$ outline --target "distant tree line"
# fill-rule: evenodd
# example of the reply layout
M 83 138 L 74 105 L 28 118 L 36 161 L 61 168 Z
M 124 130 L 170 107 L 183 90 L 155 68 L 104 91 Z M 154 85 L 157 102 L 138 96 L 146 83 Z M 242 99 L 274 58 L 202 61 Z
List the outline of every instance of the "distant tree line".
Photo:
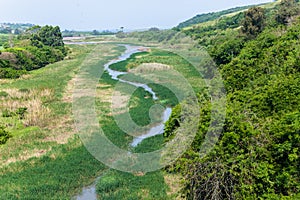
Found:
M 27 29 L 35 25 L 28 23 L 25 24 L 21 23 L 0 23 L 0 33 L 3 34 L 13 34 L 17 35 L 22 33 L 23 32 Z

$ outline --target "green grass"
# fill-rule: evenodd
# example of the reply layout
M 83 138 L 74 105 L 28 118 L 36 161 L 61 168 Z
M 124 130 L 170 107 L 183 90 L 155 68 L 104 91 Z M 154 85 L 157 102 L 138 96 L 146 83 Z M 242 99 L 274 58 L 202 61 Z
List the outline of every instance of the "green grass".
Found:
M 93 52 L 95 46 L 91 45 L 85 46 L 76 46 L 72 45 L 73 53 L 69 55 L 70 59 L 65 60 L 35 71 L 30 72 L 25 78 L 13 80 L 1 80 L 0 91 L 8 89 L 13 89 L 25 91 L 30 90 L 35 90 L 40 91 L 46 88 L 53 90 L 53 97 L 51 101 L 44 101 L 43 104 L 51 109 L 51 116 L 49 116 L 49 121 L 56 120 L 54 126 L 50 123 L 44 127 L 24 127 L 21 121 L 14 118 L 5 118 L 0 120 L 12 120 L 7 124 L 12 124 L 17 121 L 16 125 L 9 128 L 13 136 L 5 145 L 0 146 L 1 163 L 0 178 L 0 199 L 69 199 L 81 191 L 83 187 L 92 183 L 104 170 L 105 166 L 98 161 L 94 159 L 82 144 L 78 137 L 71 137 L 65 144 L 60 144 L 59 137 L 67 137 L 67 134 L 74 134 L 74 130 L 68 123 L 72 124 L 71 115 L 71 111 L 72 103 L 63 101 L 62 97 L 66 95 L 65 93 L 68 82 L 74 77 L 87 55 Z M 111 59 L 117 57 L 120 53 L 121 49 L 113 45 L 107 45 L 103 44 L 96 54 L 99 54 L 99 59 L 96 64 L 100 67 Z M 71 121 L 63 122 L 63 118 L 70 118 Z M 60 134 L 57 140 L 50 140 Z M 22 102 L 25 98 L 15 99 Z M 87 63 L 85 67 L 94 67 Z
M 157 171 L 140 176 L 112 170 L 100 178 L 97 184 L 97 191 L 100 199 L 106 200 L 107 199 L 173 199 L 167 194 L 168 186 L 164 179 L 165 175 L 163 171 Z M 125 95 L 130 95 L 130 99 L 128 102 L 130 116 L 138 125 L 143 126 L 148 125 L 151 121 L 149 115 L 149 111 L 154 104 L 159 103 L 163 106 L 174 106 L 179 103 L 173 92 L 169 89 L 159 84 L 149 84 L 159 97 L 159 101 L 154 101 L 149 93 L 138 87 L 131 95 L 130 93 L 132 86 L 113 80 L 106 72 L 101 77 L 99 92 L 104 89 L 109 90 L 116 90 Z M 138 153 L 146 153 L 161 149 L 164 144 L 164 139 L 162 135 L 155 136 L 144 140 L 135 148 L 128 147 L 133 138 L 121 130 L 116 123 L 114 119 L 110 114 L 110 103 L 101 101 L 101 95 L 96 101 L 97 110 L 101 111 L 98 116 L 101 127 L 106 135 L 113 143 L 121 148 Z M 189 63 L 172 53 L 155 50 L 150 53 L 144 53 L 136 58 L 136 54 L 127 60 L 113 65 L 115 70 L 119 70 L 128 71 L 128 65 L 133 66 L 137 66 L 143 63 L 147 63 L 156 62 L 171 65 L 177 70 L 186 76 L 190 76 L 191 83 L 197 78 Z M 133 74 L 122 76 L 122 79 L 140 83 L 147 82 L 147 79 Z M 201 86 L 194 85 L 196 89 Z M 118 114 L 121 116 L 124 114 Z
M 131 67 L 127 64 L 134 62 L 140 58 L 141 56 L 145 56 L 149 54 L 148 52 L 140 52 L 138 53 L 132 54 L 129 59 L 116 63 L 113 64 L 109 67 L 113 70 L 124 72 L 129 71 L 127 70 Z
M 99 174 L 105 167 L 92 157 L 82 145 L 77 137 L 66 145 L 57 146 L 53 147 L 52 151 L 40 158 L 33 158 L 21 163 L 14 163 L 2 169 L 0 175 L 0 182 L 1 186 L 0 193 L 0 199 L 69 199 L 80 188 L 87 184 L 90 184 Z
M 75 131 L 66 124 L 41 127 L 36 126 L 24 127 L 21 121 L 14 118 L 1 118 L 8 123 L 16 122 L 15 126 L 10 129 L 14 136 L 5 144 L 0 147 L 1 160 L 4 162 L 11 161 L 11 163 L 2 165 L 0 176 L 0 199 L 69 199 L 80 192 L 83 187 L 93 183 L 106 167 L 90 155 L 77 137 L 69 139 L 68 143 L 60 144 L 48 138 L 66 131 Z M 31 90 L 36 90 L 40 91 L 46 88 L 53 90 L 53 97 L 51 101 L 45 100 L 43 104 L 51 109 L 50 121 L 56 118 L 70 117 L 72 103 L 62 101 L 68 83 L 75 75 L 88 54 L 90 54 L 95 46 L 71 46 L 74 53 L 70 55 L 71 59 L 56 63 L 30 73 L 27 78 L 7 81 L 0 84 L 0 91 L 13 88 L 24 91 Z M 96 187 L 102 199 L 170 199 L 167 193 L 168 187 L 164 180 L 164 173 L 159 171 L 140 176 L 110 170 L 107 174 L 103 175 Z M 109 96 L 111 91 L 115 89 L 117 81 L 111 79 L 107 73 L 103 73 L 97 89 L 101 95 L 95 101 L 101 127 L 111 141 L 119 147 L 137 152 L 149 152 L 161 148 L 163 144 L 163 136 L 157 136 L 144 140 L 135 150 L 128 146 L 133 138 L 119 128 L 110 112 L 110 103 L 103 101 L 103 98 Z M 150 123 L 149 110 L 156 102 L 152 99 L 150 94 L 139 88 L 131 96 L 129 102 L 130 114 L 134 121 L 140 125 L 146 125 Z M 110 60 L 117 57 L 124 48 L 119 46 L 103 44 L 102 52 L 99 49 L 99 62 L 92 64 L 86 63 L 87 70 L 94 70 L 95 66 L 102 66 Z M 154 51 L 152 55 L 132 57 L 130 62 L 137 63 L 149 56 L 153 56 L 146 61 L 151 62 L 155 60 L 169 64 L 173 61 L 177 63 L 178 58 L 168 53 Z M 176 104 L 175 96 L 165 88 L 154 84 L 152 86 L 159 96 L 164 106 Z M 129 95 L 130 86 L 121 83 L 120 92 L 125 95 Z M 186 63 L 181 63 L 177 66 L 184 70 Z M 142 77 L 133 76 L 132 79 L 138 79 L 142 81 Z M 100 57 L 106 53 L 107 55 Z
M 97 190 L 100 199 L 104 200 L 127 199 L 134 200 L 138 200 L 142 199 L 145 200 L 164 199 L 168 199 L 167 190 L 169 189 L 165 183 L 164 176 L 163 172 L 158 171 L 156 172 L 149 173 L 143 176 L 138 176 L 128 173 L 111 170 L 111 171 L 100 179 L 97 185 Z

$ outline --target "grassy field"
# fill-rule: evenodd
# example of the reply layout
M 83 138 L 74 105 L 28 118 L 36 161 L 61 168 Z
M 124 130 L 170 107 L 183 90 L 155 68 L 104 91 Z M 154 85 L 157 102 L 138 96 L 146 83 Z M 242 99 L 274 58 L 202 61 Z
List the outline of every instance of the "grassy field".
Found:
M 72 52 L 64 61 L 53 64 L 41 69 L 31 72 L 18 80 L 1 80 L 0 88 L 1 94 L 7 94 L 0 97 L 0 122 L 11 134 L 12 138 L 5 144 L 0 147 L 1 162 L 0 163 L 0 199 L 69 199 L 77 193 L 79 193 L 82 187 L 91 184 L 95 179 L 106 167 L 101 164 L 91 156 L 83 146 L 79 138 L 75 135 L 76 131 L 74 127 L 71 110 L 72 106 L 72 91 L 73 79 L 80 67 L 90 67 L 88 66 L 82 66 L 87 55 L 92 53 L 100 59 L 95 60 L 100 67 L 111 59 L 120 54 L 121 49 L 117 48 L 113 45 L 103 45 L 95 49 L 93 45 L 87 46 L 70 46 Z M 7 116 L 3 117 L 3 112 L 7 110 L 12 113 L 16 113 L 17 108 L 27 107 L 27 111 L 22 119 L 17 115 Z
M 149 93 L 140 88 L 130 95 L 130 90 L 128 84 L 120 83 L 111 79 L 108 74 L 104 73 L 99 83 L 97 100 L 96 104 L 100 123 L 107 137 L 116 145 L 122 148 L 138 153 L 145 153 L 161 149 L 164 144 L 164 139 L 162 135 L 149 138 L 145 140 L 135 148 L 130 148 L 129 145 L 133 138 L 118 128 L 110 110 L 111 99 L 107 99 L 107 95 L 110 97 L 117 88 L 121 96 L 131 96 L 127 98 L 130 109 L 129 113 L 133 120 L 139 125 L 144 126 L 150 123 L 149 110 L 154 104 L 159 103 L 164 107 L 177 105 L 178 101 L 173 91 L 167 88 L 162 85 L 153 83 L 149 84 L 154 91 L 159 96 L 159 100 L 155 101 Z M 180 189 L 180 182 L 175 175 L 166 173 L 163 170 L 150 173 L 134 175 L 114 170 L 110 170 L 109 172 L 102 176 L 97 184 L 97 189 L 100 199 L 169 199 L 179 198 L 178 193 Z M 176 70 L 186 77 L 189 82 L 195 86 L 194 91 L 201 91 L 200 85 L 195 84 L 201 81 L 199 77 L 187 61 L 172 53 L 154 49 L 150 52 L 146 53 L 138 53 L 131 56 L 128 60 L 112 65 L 114 70 L 137 72 L 146 70 L 151 71 L 156 71 L 160 74 L 160 78 L 168 77 L 170 84 L 175 84 L 178 79 L 170 72 L 171 68 Z M 133 82 L 147 83 L 149 77 L 144 77 L 137 73 L 125 75 L 121 78 Z M 107 90 L 106 96 L 101 95 L 103 90 Z M 143 67 L 136 69 L 141 64 Z M 120 86 L 116 87 L 117 83 Z M 168 73 L 167 76 L 164 72 Z
M 92 184 L 107 168 L 93 157 L 84 147 L 76 134 L 72 116 L 72 90 L 74 86 L 74 78 L 80 67 L 102 66 L 110 60 L 120 55 L 124 48 L 113 44 L 102 44 L 97 46 L 93 45 L 80 46 L 70 45 L 71 52 L 65 60 L 32 72 L 16 80 L 0 80 L 0 122 L 12 136 L 6 144 L 0 146 L 0 186 L 0 199 L 69 199 L 80 192 L 83 187 Z M 102 177 L 97 185 L 97 190 L 101 199 L 115 199 L 121 197 L 125 199 L 174 199 L 180 188 L 179 180 L 174 176 L 161 171 L 151 173 L 134 175 L 109 169 Z M 100 124 L 107 136 L 116 146 L 136 152 L 147 152 L 156 150 L 161 148 L 164 140 L 162 136 L 153 137 L 143 141 L 137 148 L 133 149 L 129 145 L 133 138 L 118 128 L 111 112 L 111 97 L 117 83 L 105 72 L 99 82 L 96 92 L 97 96 L 96 101 L 97 112 Z M 139 88 L 133 94 L 129 94 L 129 87 L 121 84 L 118 88 L 121 98 L 131 95 L 128 102 L 132 119 L 138 124 L 143 126 L 150 123 L 149 110 L 155 103 L 160 103 L 165 106 L 172 106 L 178 103 L 173 93 L 160 85 L 150 84 L 160 98 L 159 102 L 153 100 L 149 93 Z M 188 70 L 189 66 L 182 60 L 174 55 L 164 52 L 154 51 L 150 53 L 142 53 L 132 56 L 129 61 L 120 63 L 118 67 L 124 70 L 134 70 L 135 66 L 142 63 L 150 63 L 155 61 L 171 65 L 186 75 L 192 75 L 193 72 Z M 144 80 L 144 77 L 132 76 L 128 79 L 137 80 Z M 20 114 L 18 110 L 26 108 L 24 112 Z M 87 61 L 87 56 L 95 58 Z M 195 81 L 192 77 L 190 81 Z

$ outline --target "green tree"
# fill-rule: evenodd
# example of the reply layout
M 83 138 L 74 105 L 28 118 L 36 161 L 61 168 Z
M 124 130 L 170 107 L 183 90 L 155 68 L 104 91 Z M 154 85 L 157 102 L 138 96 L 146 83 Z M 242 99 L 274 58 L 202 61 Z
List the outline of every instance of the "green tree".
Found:
M 32 45 L 35 46 L 39 47 L 42 45 L 44 45 L 54 47 L 62 47 L 64 46 L 62 34 L 59 27 L 58 26 L 54 27 L 46 25 L 38 30 L 37 33 L 33 34 L 33 35 L 31 39 Z
M 265 22 L 266 18 L 265 15 L 265 11 L 263 8 L 259 7 L 253 7 L 246 11 L 245 11 L 244 15 L 245 15 L 244 19 L 241 23 L 242 26 L 241 31 L 243 35 L 244 33 L 247 37 L 247 38 L 251 39 L 255 38 L 258 34 L 262 32 L 265 26 Z
M 298 1 L 296 0 L 282 0 L 280 3 L 279 8 L 276 13 L 275 18 L 276 22 L 279 24 L 287 25 L 290 21 L 292 18 L 292 16 L 297 15 L 295 14 L 299 13 L 299 8 Z

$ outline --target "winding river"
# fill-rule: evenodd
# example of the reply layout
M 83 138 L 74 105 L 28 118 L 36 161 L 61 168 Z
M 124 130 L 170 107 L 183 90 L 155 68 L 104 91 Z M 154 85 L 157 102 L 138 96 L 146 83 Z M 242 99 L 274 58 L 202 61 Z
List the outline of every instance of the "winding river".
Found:
M 129 74 L 126 72 L 122 72 L 110 69 L 109 67 L 113 64 L 129 59 L 131 55 L 136 54 L 134 53 L 142 52 L 142 49 L 146 49 L 144 47 L 127 45 L 122 45 L 126 47 L 126 51 L 117 59 L 115 59 L 111 61 L 104 65 L 104 69 L 108 72 L 112 79 L 138 87 L 142 88 L 146 91 L 150 93 L 152 96 L 153 100 L 158 100 L 158 98 L 154 91 L 148 85 L 140 83 L 127 81 L 122 79 L 118 77 L 122 75 Z M 151 137 L 158 135 L 163 134 L 164 130 L 164 124 L 169 118 L 171 116 L 172 110 L 171 108 L 166 108 L 163 113 L 162 116 L 162 122 L 152 127 L 151 128 L 148 132 L 143 135 L 134 138 L 131 144 L 132 147 L 136 147 L 139 144 L 144 140 Z M 73 199 L 82 200 L 97 200 L 96 188 L 96 184 L 97 180 L 102 177 L 98 177 L 94 184 L 85 188 L 83 188 L 82 193 Z

